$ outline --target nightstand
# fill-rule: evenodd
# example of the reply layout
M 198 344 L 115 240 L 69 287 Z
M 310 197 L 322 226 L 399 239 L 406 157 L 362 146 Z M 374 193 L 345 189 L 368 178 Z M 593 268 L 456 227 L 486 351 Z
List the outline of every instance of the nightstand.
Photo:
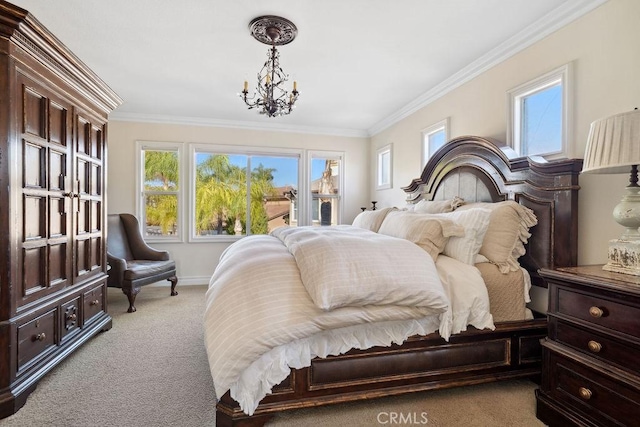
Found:
M 541 276 L 546 279 L 549 287 L 548 328 L 548 337 L 542 340 L 543 354 L 542 381 L 540 389 L 536 391 L 537 405 L 537 417 L 550 426 L 640 426 L 640 277 L 615 273 L 602 270 L 602 266 L 583 266 L 540 271 Z

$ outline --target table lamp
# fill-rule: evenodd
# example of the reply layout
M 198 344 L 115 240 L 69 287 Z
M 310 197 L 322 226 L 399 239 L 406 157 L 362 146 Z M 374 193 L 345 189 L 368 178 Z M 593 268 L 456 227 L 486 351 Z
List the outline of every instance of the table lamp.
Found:
M 608 262 L 603 268 L 605 270 L 634 275 L 640 275 L 640 187 L 638 183 L 638 166 L 640 162 L 640 110 L 637 109 L 595 121 L 591 125 L 582 169 L 582 173 L 594 173 L 613 174 L 630 172 L 629 184 L 626 188 L 626 192 L 621 201 L 613 210 L 613 216 L 616 221 L 626 228 L 620 238 L 609 241 Z

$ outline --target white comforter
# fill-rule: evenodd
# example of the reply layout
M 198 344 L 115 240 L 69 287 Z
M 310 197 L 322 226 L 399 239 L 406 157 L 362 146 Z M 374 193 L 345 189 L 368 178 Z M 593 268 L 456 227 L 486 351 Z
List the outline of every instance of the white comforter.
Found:
M 353 347 L 363 349 L 379 345 L 385 346 L 402 342 L 411 335 L 424 335 L 437 331 L 446 339 L 452 334 L 465 329 L 468 323 L 480 328 L 493 327 L 486 290 L 477 269 L 440 255 L 437 271 L 429 254 L 410 250 L 402 266 L 393 266 L 396 273 L 402 270 L 409 270 L 418 263 L 434 266 L 429 282 L 432 287 L 433 305 L 420 307 L 394 304 L 352 306 L 348 305 L 326 311 L 315 304 L 302 281 L 298 263 L 286 245 L 277 236 L 248 236 L 231 245 L 222 256 L 211 280 L 207 296 L 205 319 L 205 343 L 217 396 L 222 396 L 228 389 L 246 414 L 252 414 L 261 399 L 276 385 L 286 378 L 290 369 L 309 366 L 312 358 L 344 353 Z M 455 275 L 462 280 L 453 286 L 452 279 Z M 366 231 L 374 237 L 379 235 Z

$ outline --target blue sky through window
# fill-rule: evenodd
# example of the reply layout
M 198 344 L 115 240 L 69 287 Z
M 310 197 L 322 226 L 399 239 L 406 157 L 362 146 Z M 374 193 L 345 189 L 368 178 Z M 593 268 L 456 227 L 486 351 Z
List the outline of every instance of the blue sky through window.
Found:
M 259 156 L 252 156 L 251 159 L 252 168 L 255 168 L 261 164 L 266 168 L 270 168 L 275 169 L 274 174 L 274 186 L 279 187 L 290 185 L 298 189 L 298 174 L 299 158 L 295 157 Z M 325 159 L 312 159 L 311 178 L 313 180 L 320 178 L 325 167 Z M 247 164 L 247 155 L 240 155 L 228 154 L 229 160 L 231 164 L 244 168 Z M 212 153 L 198 153 L 196 157 L 196 163 L 199 164 L 210 155 L 215 155 Z

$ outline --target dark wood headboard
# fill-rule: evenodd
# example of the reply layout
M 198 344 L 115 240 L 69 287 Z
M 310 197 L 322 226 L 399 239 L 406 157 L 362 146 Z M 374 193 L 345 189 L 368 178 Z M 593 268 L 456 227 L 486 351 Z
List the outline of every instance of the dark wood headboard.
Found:
M 432 200 L 448 199 L 457 196 L 464 198 L 466 202 L 481 201 L 492 202 L 513 200 L 533 210 L 538 219 L 538 224 L 530 229 L 532 235 L 527 245 L 527 252 L 519 261 L 531 274 L 533 284 L 546 287 L 544 281 L 537 273 L 540 268 L 552 268 L 577 265 L 578 175 L 582 168 L 582 159 L 547 161 L 541 158 L 517 157 L 515 151 L 494 140 L 475 136 L 463 136 L 451 140 L 432 156 L 420 176 L 403 189 L 407 194 L 407 202 L 416 202 L 421 199 Z

